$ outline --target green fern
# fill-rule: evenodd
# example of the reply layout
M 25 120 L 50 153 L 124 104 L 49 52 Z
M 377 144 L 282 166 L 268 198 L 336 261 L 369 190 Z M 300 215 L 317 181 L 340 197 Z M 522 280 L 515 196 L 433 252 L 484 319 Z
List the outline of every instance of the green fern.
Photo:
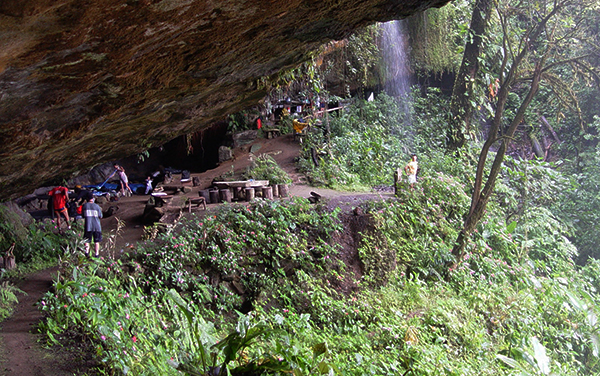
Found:
M 14 305 L 18 303 L 17 293 L 21 293 L 26 295 L 26 293 L 18 288 L 12 285 L 8 281 L 4 281 L 4 282 L 0 284 L 0 322 L 12 314 L 12 309 Z

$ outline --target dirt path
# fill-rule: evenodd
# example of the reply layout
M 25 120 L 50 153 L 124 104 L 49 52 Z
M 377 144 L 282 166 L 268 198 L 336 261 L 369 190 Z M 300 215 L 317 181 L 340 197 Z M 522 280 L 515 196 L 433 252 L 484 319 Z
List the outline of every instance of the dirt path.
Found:
M 79 359 L 64 351 L 55 351 L 44 349 L 39 342 L 42 335 L 32 333 L 42 317 L 35 304 L 52 286 L 52 281 L 56 274 L 56 268 L 38 272 L 28 277 L 17 286 L 28 294 L 19 296 L 19 302 L 13 315 L 0 325 L 0 376 L 49 376 L 89 374 L 90 368 L 83 359 Z M 349 193 L 311 187 L 305 184 L 302 176 L 296 171 L 295 160 L 299 151 L 299 146 L 290 135 L 270 140 L 262 139 L 255 142 L 254 150 L 258 149 L 257 154 L 269 153 L 292 178 L 293 182 L 290 188 L 290 195 L 308 198 L 313 191 L 321 195 L 331 208 L 340 206 L 344 212 L 351 210 L 364 201 L 391 197 L 392 193 Z M 118 211 L 113 217 L 102 219 L 103 232 L 107 233 L 116 228 L 118 218 L 126 223 L 123 231 L 116 241 L 114 253 L 117 257 L 125 252 L 143 236 L 143 228 L 140 219 L 147 197 L 134 195 L 128 198 L 121 198 L 118 202 L 107 204 L 118 206 Z M 200 178 L 202 187 L 208 187 L 214 179 L 232 171 L 236 174 L 242 174 L 250 164 L 251 153 L 249 145 L 234 150 L 235 159 L 224 163 L 212 170 L 199 174 L 191 174 Z M 188 197 L 197 197 L 198 188 L 194 188 L 192 193 L 187 194 Z M 209 208 L 219 204 L 210 204 Z
M 35 305 L 38 300 L 52 287 L 52 281 L 58 269 L 54 268 L 41 271 L 31 275 L 16 285 L 28 295 L 19 294 L 19 302 L 12 316 L 0 325 L 0 352 L 2 356 L 0 375 L 13 376 L 57 376 L 70 375 L 79 368 L 81 364 L 75 364 L 62 353 L 42 348 L 39 342 L 43 337 L 39 334 L 34 334 L 36 324 L 42 319 L 42 315 Z

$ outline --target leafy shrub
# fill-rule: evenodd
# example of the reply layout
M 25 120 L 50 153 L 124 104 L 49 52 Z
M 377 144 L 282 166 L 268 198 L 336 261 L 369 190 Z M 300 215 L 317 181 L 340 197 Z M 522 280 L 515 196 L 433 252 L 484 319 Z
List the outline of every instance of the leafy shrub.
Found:
M 407 266 L 412 271 L 431 277 L 440 278 L 446 274 L 446 263 L 452 259 L 450 252 L 462 220 L 462 215 L 468 207 L 469 200 L 463 189 L 462 185 L 453 178 L 439 172 L 436 176 L 428 176 L 421 179 L 415 190 L 405 189 L 399 189 L 397 199 L 379 203 L 372 203 L 366 211 L 375 215 L 378 242 L 368 241 L 370 249 L 383 246 L 391 249 L 395 255 L 395 260 L 398 264 Z M 374 258 L 369 262 L 365 259 L 367 271 L 371 268 L 371 263 L 375 269 L 381 260 Z
M 8 283 L 8 281 L 0 282 L 0 321 L 4 320 L 5 318 L 9 317 L 12 312 L 12 308 L 14 304 L 18 303 L 18 299 L 17 294 L 26 294 L 22 290 Z
M 6 205 L 0 205 L 0 251 L 2 253 L 10 248 L 13 243 L 15 243 L 15 248 L 14 252 L 18 262 L 25 259 L 28 253 L 26 249 L 28 230 L 26 226 L 25 227 L 17 214 L 9 209 Z
M 72 270 L 72 279 L 56 282 L 56 293 L 47 293 L 40 304 L 42 310 L 48 316 L 42 327 L 51 343 L 58 343 L 60 338 L 66 334 L 77 334 L 86 343 L 92 345 L 90 351 L 94 351 L 106 369 L 119 371 L 125 374 L 152 375 L 152 374 L 173 375 L 179 374 L 169 362 L 196 351 L 195 343 L 190 339 L 193 333 L 184 316 L 176 307 L 175 303 L 169 295 L 164 292 L 147 295 L 131 279 L 125 284 L 111 272 L 119 268 L 119 263 L 110 262 L 75 266 Z M 203 336 L 209 338 L 211 326 L 206 323 L 203 328 Z
M 391 97 L 381 94 L 375 102 L 357 101 L 336 116 L 331 116 L 329 127 L 332 133 L 328 134 L 315 126 L 316 131 L 310 132 L 301 154 L 300 166 L 313 182 L 332 187 L 363 188 L 382 184 L 391 185 L 393 172 L 398 166 L 399 155 L 406 154 L 406 145 L 403 140 L 407 141 L 408 128 L 404 126 L 404 114 L 399 103 Z M 314 154 L 320 163 L 317 169 L 313 164 Z
M 244 110 L 239 112 L 229 115 L 227 119 L 228 125 L 228 132 L 233 132 L 231 133 L 239 132 L 247 130 L 252 129 L 253 125 L 248 118 L 254 117 L 258 117 L 260 111 L 254 110 Z
M 264 180 L 268 180 L 270 184 L 290 184 L 292 181 L 288 175 L 269 154 L 261 154 L 253 160 L 251 166 L 249 166 L 244 176 L 244 179 Z
M 436 104 L 444 100 L 439 90 L 431 90 L 422 99 L 416 90 L 409 97 L 400 99 L 381 94 L 372 102 L 356 100 L 337 115 L 331 116 L 329 122 L 330 133 L 314 126 L 302 148 L 299 165 L 301 169 L 309 178 L 313 184 L 355 190 L 364 190 L 379 185 L 392 185 L 392 178 L 395 170 L 404 166 L 412 152 L 425 155 L 430 154 L 441 155 L 441 150 L 436 148 L 445 144 L 443 125 L 445 121 L 444 107 Z M 405 100 L 413 101 L 415 106 L 406 106 Z M 431 171 L 445 171 L 432 167 Z M 457 166 L 456 162 L 447 165 Z M 318 167 L 314 164 L 317 159 Z
M 247 206 L 225 206 L 215 215 L 199 220 L 195 218 L 181 222 L 179 227 L 150 242 L 143 243 L 137 253 L 131 255 L 131 268 L 145 271 L 140 277 L 151 290 L 175 288 L 179 291 L 192 292 L 198 303 L 207 305 L 216 311 L 228 311 L 234 308 L 239 309 L 242 303 L 239 290 L 236 294 L 225 284 L 213 283 L 224 279 L 239 282 L 243 289 L 243 295 L 252 300 L 258 297 L 264 289 L 277 285 L 278 278 L 292 278 L 297 271 L 307 268 L 311 270 L 318 266 L 323 269 L 337 249 L 328 242 L 333 232 L 340 229 L 336 212 L 328 213 L 311 206 L 307 200 L 294 198 L 288 201 L 268 201 L 258 200 Z M 258 272 L 263 278 L 256 278 Z

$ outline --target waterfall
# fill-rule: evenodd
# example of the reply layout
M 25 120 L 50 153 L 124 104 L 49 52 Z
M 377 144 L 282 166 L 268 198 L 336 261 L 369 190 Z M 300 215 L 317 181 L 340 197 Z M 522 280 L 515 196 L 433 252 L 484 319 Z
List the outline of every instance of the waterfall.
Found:
M 410 71 L 408 51 L 409 51 L 408 35 L 406 28 L 405 21 L 392 21 L 382 24 L 383 35 L 381 47 L 385 69 L 385 91 L 390 95 L 396 97 L 399 101 L 404 111 L 404 125 L 408 126 L 412 125 L 412 118 L 413 106 L 410 94 L 412 82 L 412 72 Z
M 408 53 L 409 46 L 405 23 L 404 21 L 390 21 L 382 25 L 383 33 L 383 40 L 382 49 L 386 75 L 385 77 L 386 81 L 385 89 L 388 94 L 397 97 L 405 97 L 410 93 L 411 79 L 411 74 L 409 66 Z

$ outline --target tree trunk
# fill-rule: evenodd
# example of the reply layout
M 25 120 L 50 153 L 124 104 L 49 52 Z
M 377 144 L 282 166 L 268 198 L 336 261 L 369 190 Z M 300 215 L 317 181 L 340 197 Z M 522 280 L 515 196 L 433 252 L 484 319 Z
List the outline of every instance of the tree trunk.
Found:
M 264 199 L 272 200 L 273 198 L 273 192 L 272 187 L 268 186 L 266 187 L 262 187 L 262 195 Z
M 473 88 L 479 69 L 479 64 L 478 59 L 481 53 L 482 47 L 482 38 L 488 25 L 488 21 L 491 15 L 493 0 L 477 0 L 474 6 L 468 35 L 472 37 L 466 44 L 461 65 L 454 84 L 450 107 L 450 111 L 451 117 L 449 121 L 449 125 L 447 141 L 447 148 L 455 150 L 463 146 L 465 142 L 465 133 L 470 132 L 470 124 L 473 113 L 474 105 L 471 103 L 474 97 Z
M 499 174 L 507 147 L 517 128 L 524 118 L 525 112 L 538 90 L 542 71 L 542 67 L 545 59 L 543 59 L 537 64 L 534 72 L 530 89 L 527 95 L 521 104 L 514 118 L 509 126 L 500 138 L 496 138 L 501 118 L 504 114 L 504 106 L 509 93 L 505 84 L 501 88 L 499 94 L 499 103 L 493 125 L 480 155 L 470 210 L 466 218 L 462 229 L 458 236 L 452 251 L 452 253 L 455 257 L 455 264 L 464 258 L 466 240 L 472 233 L 476 226 L 483 216 L 488 202 L 494 190 L 496 180 Z M 500 139 L 500 144 L 489 173 L 482 190 L 483 180 L 483 172 L 489 149 L 493 143 Z M 517 59 L 509 74 L 516 72 L 521 60 Z M 524 53 L 519 56 L 523 57 Z
M 289 188 L 287 184 L 278 184 L 278 188 L 279 192 L 281 198 L 285 198 L 289 196 Z
M 218 189 L 213 189 L 209 191 L 210 203 L 218 203 L 220 202 L 219 191 Z
M 244 189 L 245 193 L 245 198 L 247 202 L 249 202 L 255 198 L 255 189 L 252 187 L 247 187 Z

